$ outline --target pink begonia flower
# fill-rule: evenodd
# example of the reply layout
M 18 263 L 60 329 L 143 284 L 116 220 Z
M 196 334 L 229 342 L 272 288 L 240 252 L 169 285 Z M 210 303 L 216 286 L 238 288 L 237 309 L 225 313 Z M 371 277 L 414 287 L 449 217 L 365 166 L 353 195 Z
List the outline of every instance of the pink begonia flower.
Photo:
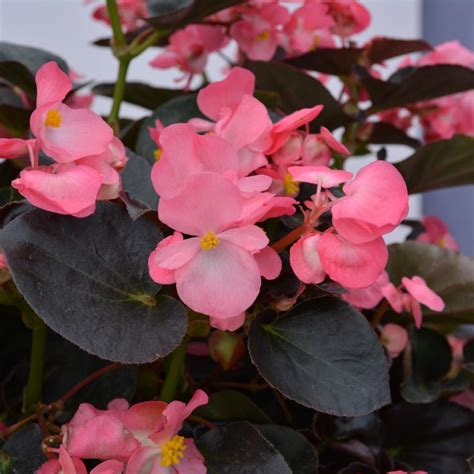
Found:
M 329 7 L 318 0 L 308 0 L 301 7 L 294 11 L 289 22 L 284 26 L 284 32 L 283 45 L 286 51 L 291 54 L 302 54 L 319 47 L 334 47 L 335 43 L 331 33 L 330 28 L 334 26 L 334 21 L 328 13 Z
M 84 157 L 103 153 L 107 148 L 113 137 L 112 129 L 104 122 L 102 118 L 90 110 L 80 109 L 73 109 L 62 103 L 66 95 L 71 89 L 72 85 L 69 78 L 58 66 L 55 62 L 49 62 L 40 67 L 36 75 L 37 95 L 36 109 L 30 117 L 30 127 L 37 139 L 38 143 L 45 153 L 59 163 L 70 162 Z
M 230 31 L 230 36 L 236 40 L 240 48 L 247 56 L 250 60 L 271 60 L 275 53 L 280 40 L 281 28 L 290 20 L 290 14 L 286 8 L 278 4 L 270 4 L 266 3 L 260 7 L 248 8 L 243 10 L 242 19 L 232 24 Z
M 399 108 L 394 108 L 389 110 L 381 112 L 377 114 L 382 122 L 387 122 L 400 129 L 406 132 L 412 127 L 413 121 L 413 116 L 407 109 Z
M 372 309 L 376 307 L 384 297 L 382 290 L 389 282 L 388 274 L 384 271 L 373 284 L 365 288 L 353 289 L 348 292 L 341 295 L 342 298 L 349 303 L 358 308 L 365 309 Z
M 197 407 L 207 404 L 209 397 L 201 390 L 197 390 L 188 404 L 178 401 L 170 402 L 163 410 L 158 424 L 143 423 L 143 418 L 146 412 L 133 414 L 133 419 L 130 415 L 134 407 L 130 409 L 127 415 L 130 420 L 125 419 L 125 422 L 135 434 L 141 443 L 141 447 L 134 452 L 127 463 L 126 474 L 135 474 L 139 473 L 146 474 L 205 474 L 207 470 L 204 463 L 204 458 L 197 449 L 192 439 L 183 437 L 178 435 L 184 421 Z M 145 405 L 155 402 L 145 402 L 137 405 Z M 137 422 L 137 430 L 131 425 Z
M 331 160 L 333 152 L 343 155 L 350 155 L 350 152 L 344 145 L 337 141 L 327 128 L 321 126 L 321 130 L 319 134 L 308 134 L 304 140 L 302 150 L 302 164 L 307 166 L 316 165 L 316 166 L 320 165 L 327 166 Z
M 126 31 L 133 31 L 143 24 L 143 18 L 148 17 L 147 0 L 117 0 L 117 5 L 119 12 L 120 22 Z M 104 5 L 98 7 L 94 10 L 92 15 L 94 19 L 98 20 L 110 25 L 110 21 L 108 14 L 107 7 Z M 92 3 L 96 0 L 85 0 L 86 4 Z
M 150 274 L 158 283 L 162 282 L 161 278 L 162 270 L 170 270 L 174 272 L 178 295 L 183 302 L 193 310 L 210 316 L 216 319 L 236 318 L 252 305 L 259 293 L 261 282 L 261 270 L 253 255 L 268 246 L 268 239 L 263 230 L 252 224 L 235 227 L 242 213 L 244 200 L 237 186 L 224 177 L 216 173 L 204 172 L 191 176 L 182 192 L 173 198 L 160 200 L 158 212 L 162 222 L 179 232 L 196 237 L 183 240 L 179 237 L 169 241 L 168 245 L 159 247 L 150 255 L 149 262 Z M 171 278 L 167 273 L 164 282 L 168 283 Z
M 86 468 L 83 462 L 77 457 L 71 457 L 62 444 L 59 449 L 59 459 L 53 459 L 45 462 L 36 472 L 36 474 L 87 474 Z
M 441 219 L 435 216 L 424 216 L 422 221 L 425 231 L 417 237 L 417 240 L 423 242 L 437 245 L 441 247 L 456 251 L 458 250 L 458 245 L 451 234 L 450 234 L 447 226 Z
M 390 357 L 395 358 L 399 356 L 401 352 L 405 349 L 408 344 L 409 339 L 407 331 L 402 327 L 395 324 L 389 323 L 384 326 L 381 333 L 381 341 L 389 353 Z
M 389 163 L 382 161 L 378 161 L 370 164 L 359 171 L 353 180 L 345 184 L 343 188 L 345 195 L 332 206 L 333 224 L 339 234 L 352 243 L 363 243 L 371 241 L 395 229 L 406 216 L 408 211 L 408 194 L 405 182 L 395 167 Z
M 88 166 L 68 163 L 22 170 L 18 178 L 12 181 L 11 186 L 35 206 L 51 212 L 79 217 L 84 217 L 93 213 L 95 209 L 97 196 L 102 185 L 102 178 L 98 171 Z
M 474 65 L 474 52 L 465 47 L 458 41 L 454 40 L 437 45 L 434 49 L 417 60 L 416 65 L 418 66 L 422 66 L 442 64 L 450 64 L 468 67 Z
M 422 313 L 420 303 L 434 311 L 439 312 L 444 310 L 445 304 L 439 296 L 428 287 L 425 280 L 418 276 L 413 276 L 412 278 L 402 277 L 402 284 L 408 293 L 403 293 L 401 289 L 397 288 L 391 283 L 382 288 L 382 292 L 394 311 L 400 314 L 403 309 L 413 315 L 416 327 L 420 329 L 422 322 Z
M 218 136 L 227 140 L 232 144 L 239 155 L 239 176 L 245 176 L 256 169 L 268 163 L 263 153 L 268 146 L 268 133 L 273 126 L 265 106 L 252 96 L 255 86 L 255 77 L 251 72 L 242 68 L 234 67 L 226 79 L 211 84 L 200 90 L 197 100 L 200 110 L 208 117 L 217 123 L 206 122 L 201 119 L 193 119 L 188 122 L 201 132 L 205 124 L 205 131 L 212 131 Z
M 364 30 L 369 26 L 371 19 L 370 12 L 361 4 L 356 0 L 322 0 L 329 8 L 329 15 L 331 15 L 335 23 L 331 30 L 336 34 L 342 37 L 346 37 L 351 36 Z
M 221 27 L 217 26 L 201 25 L 189 25 L 184 28 L 172 34 L 169 39 L 169 46 L 149 63 L 153 67 L 163 69 L 178 67 L 183 71 L 192 75 L 204 72 L 207 62 L 209 53 L 217 50 L 224 46 L 226 38 Z

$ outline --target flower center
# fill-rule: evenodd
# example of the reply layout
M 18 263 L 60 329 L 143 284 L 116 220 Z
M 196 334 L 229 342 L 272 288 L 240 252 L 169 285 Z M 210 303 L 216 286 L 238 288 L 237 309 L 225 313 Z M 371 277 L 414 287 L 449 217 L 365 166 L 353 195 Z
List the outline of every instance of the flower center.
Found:
M 200 245 L 203 250 L 210 250 L 218 246 L 220 241 L 219 237 L 214 233 L 211 231 L 209 231 L 201 237 L 200 241 Z
M 59 110 L 55 109 L 51 109 L 47 111 L 47 112 L 45 120 L 45 125 L 51 127 L 55 128 L 59 128 L 61 126 L 62 118 L 60 113 Z
M 154 156 L 156 161 L 159 161 L 161 157 L 162 150 L 161 148 L 157 148 L 154 152 Z
M 169 467 L 173 465 L 177 465 L 184 456 L 183 452 L 188 447 L 184 444 L 185 438 L 178 435 L 176 435 L 168 442 L 162 446 L 161 451 L 162 457 L 161 462 L 161 466 L 165 467 Z
M 265 41 L 269 39 L 270 37 L 270 32 L 269 30 L 265 30 L 255 36 L 255 39 L 258 41 Z
M 284 189 L 286 194 L 289 195 L 294 195 L 298 193 L 299 191 L 299 183 L 293 180 L 292 176 L 288 173 L 284 176 L 283 183 Z

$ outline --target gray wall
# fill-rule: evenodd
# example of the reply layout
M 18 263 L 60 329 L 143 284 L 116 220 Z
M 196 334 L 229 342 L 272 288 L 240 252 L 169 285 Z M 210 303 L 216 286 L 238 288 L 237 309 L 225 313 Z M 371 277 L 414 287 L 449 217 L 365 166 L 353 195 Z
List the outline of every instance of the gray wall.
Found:
M 454 39 L 458 40 L 470 49 L 474 49 L 474 0 L 423 0 L 423 22 L 422 26 L 424 38 L 434 45 Z M 423 214 L 428 215 L 437 215 L 445 221 L 451 230 L 452 234 L 459 244 L 461 252 L 474 257 L 474 186 L 463 186 L 425 193 L 423 197 Z

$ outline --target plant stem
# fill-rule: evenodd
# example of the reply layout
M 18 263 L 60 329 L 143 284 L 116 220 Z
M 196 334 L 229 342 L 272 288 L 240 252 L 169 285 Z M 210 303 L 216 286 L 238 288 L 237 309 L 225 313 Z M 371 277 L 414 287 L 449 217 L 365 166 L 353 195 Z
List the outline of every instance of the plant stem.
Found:
M 277 253 L 285 249 L 289 245 L 293 243 L 297 240 L 306 232 L 312 228 L 307 225 L 309 224 L 304 223 L 298 227 L 293 230 L 283 238 L 279 240 L 271 246 Z
M 184 364 L 188 339 L 186 336 L 178 347 L 173 352 L 170 357 L 170 361 L 167 375 L 160 394 L 159 399 L 165 402 L 170 402 L 174 400 L 178 384 L 182 376 L 182 371 Z
M 375 329 L 378 325 L 383 317 L 389 305 L 388 301 L 385 298 L 377 310 L 371 322 L 371 326 Z
M 126 39 L 124 34 L 122 30 L 119 12 L 117 5 L 116 0 L 107 0 L 107 7 L 108 15 L 111 25 L 113 33 L 114 40 L 114 48 L 119 49 L 126 45 Z
M 32 329 L 32 343 L 28 381 L 24 393 L 23 408 L 25 412 L 29 411 L 33 406 L 41 400 L 42 392 L 44 364 L 47 329 L 46 324 L 42 323 Z
M 114 89 L 113 101 L 112 106 L 108 120 L 108 122 L 114 130 L 116 135 L 120 132 L 119 121 L 119 116 L 121 104 L 124 96 L 126 83 L 126 78 L 129 66 L 131 59 L 128 57 L 120 57 L 119 60 L 119 69 L 117 78 Z

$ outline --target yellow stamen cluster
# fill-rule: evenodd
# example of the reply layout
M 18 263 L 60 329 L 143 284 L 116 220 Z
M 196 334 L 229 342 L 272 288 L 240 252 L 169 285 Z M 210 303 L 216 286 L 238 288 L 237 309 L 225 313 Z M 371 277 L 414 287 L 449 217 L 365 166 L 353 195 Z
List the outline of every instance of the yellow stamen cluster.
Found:
M 58 128 L 61 126 L 62 118 L 60 113 L 59 110 L 55 109 L 51 109 L 47 111 L 45 121 L 45 125 L 49 127 Z
M 154 152 L 154 156 L 156 161 L 159 161 L 161 157 L 162 151 L 162 149 L 161 148 L 157 148 Z
M 268 30 L 264 30 L 264 31 L 260 33 L 255 36 L 255 39 L 259 41 L 265 41 L 269 39 L 270 37 L 270 31 Z
M 201 237 L 200 241 L 200 245 L 203 250 L 210 250 L 218 246 L 220 241 L 219 237 L 214 233 L 211 231 L 209 231 Z
M 284 178 L 283 180 L 283 184 L 286 195 L 292 196 L 296 195 L 299 191 L 299 183 L 293 180 L 292 176 L 288 173 L 287 173 Z
M 187 447 L 184 443 L 185 439 L 183 436 L 176 435 L 168 442 L 162 446 L 161 451 L 162 458 L 161 461 L 161 466 L 168 467 L 179 464 L 184 455 L 183 453 Z

